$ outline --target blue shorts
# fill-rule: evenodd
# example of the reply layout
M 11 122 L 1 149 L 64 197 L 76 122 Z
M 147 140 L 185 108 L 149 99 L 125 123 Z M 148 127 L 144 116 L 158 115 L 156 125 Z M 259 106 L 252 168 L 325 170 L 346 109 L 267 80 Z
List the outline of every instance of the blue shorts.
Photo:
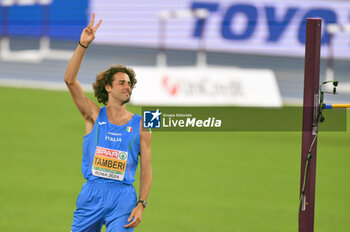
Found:
M 132 211 L 137 206 L 137 196 L 134 186 L 121 183 L 109 184 L 111 183 L 101 183 L 94 181 L 87 181 L 83 186 L 76 203 L 77 208 L 74 212 L 73 223 L 71 229 L 72 232 L 100 232 L 103 224 L 105 224 L 108 232 L 128 232 L 133 231 L 134 228 L 125 228 L 124 225 L 129 224 L 128 219 Z

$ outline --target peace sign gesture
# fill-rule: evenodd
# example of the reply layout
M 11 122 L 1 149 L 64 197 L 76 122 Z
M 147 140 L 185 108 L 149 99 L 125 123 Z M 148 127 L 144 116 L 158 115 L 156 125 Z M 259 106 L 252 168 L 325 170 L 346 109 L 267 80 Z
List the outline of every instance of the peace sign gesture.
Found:
M 80 39 L 80 43 L 87 47 L 95 38 L 95 33 L 101 24 L 102 23 L 102 19 L 101 18 L 94 28 L 95 13 L 93 13 L 92 16 L 90 23 L 87 27 L 83 29 Z

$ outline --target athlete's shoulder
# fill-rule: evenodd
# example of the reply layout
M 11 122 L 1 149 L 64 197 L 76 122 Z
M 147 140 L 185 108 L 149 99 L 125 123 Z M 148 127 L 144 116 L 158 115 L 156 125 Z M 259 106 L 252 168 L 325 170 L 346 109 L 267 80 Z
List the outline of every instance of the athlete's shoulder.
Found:
M 98 117 L 95 119 L 100 118 L 100 119 L 104 118 L 105 115 L 106 117 L 106 107 L 105 106 L 103 107 L 99 107 Z
M 129 111 L 126 112 L 130 115 L 130 118 L 135 120 L 136 118 L 137 121 L 141 119 L 141 116 L 136 113 Z
M 135 113 L 134 116 L 135 117 L 139 119 L 141 119 L 143 117 Z

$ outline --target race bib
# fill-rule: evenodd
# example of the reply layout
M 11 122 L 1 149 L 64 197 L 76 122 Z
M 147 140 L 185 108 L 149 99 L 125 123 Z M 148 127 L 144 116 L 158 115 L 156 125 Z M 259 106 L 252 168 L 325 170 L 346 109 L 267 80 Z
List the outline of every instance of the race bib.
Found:
M 122 181 L 124 179 L 127 162 L 128 152 L 110 149 L 97 146 L 93 162 L 92 169 L 92 174 L 95 176 L 111 179 Z

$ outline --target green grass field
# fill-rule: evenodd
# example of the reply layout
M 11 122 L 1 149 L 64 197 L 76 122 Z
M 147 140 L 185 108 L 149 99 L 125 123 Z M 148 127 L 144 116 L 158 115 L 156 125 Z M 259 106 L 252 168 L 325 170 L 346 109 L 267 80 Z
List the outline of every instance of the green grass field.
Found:
M 300 168 L 301 132 L 154 132 L 152 144 L 152 161 L 154 177 L 148 207 L 144 212 L 143 221 L 135 231 L 151 232 L 164 231 L 204 232 L 209 231 L 231 232 L 297 231 Z M 0 87 L 1 120 L 0 205 L 0 231 L 26 231 L 30 232 L 49 231 L 70 231 L 75 202 L 84 180 L 80 171 L 82 143 L 84 132 L 83 120 L 74 105 L 68 92 L 8 88 Z M 338 231 L 349 231 L 350 225 L 347 214 L 350 208 L 350 171 L 348 167 L 350 163 L 350 132 L 320 132 L 318 143 L 315 231 L 321 232 Z M 128 107 L 135 112 L 140 112 L 140 107 Z M 138 181 L 134 184 L 138 190 Z

